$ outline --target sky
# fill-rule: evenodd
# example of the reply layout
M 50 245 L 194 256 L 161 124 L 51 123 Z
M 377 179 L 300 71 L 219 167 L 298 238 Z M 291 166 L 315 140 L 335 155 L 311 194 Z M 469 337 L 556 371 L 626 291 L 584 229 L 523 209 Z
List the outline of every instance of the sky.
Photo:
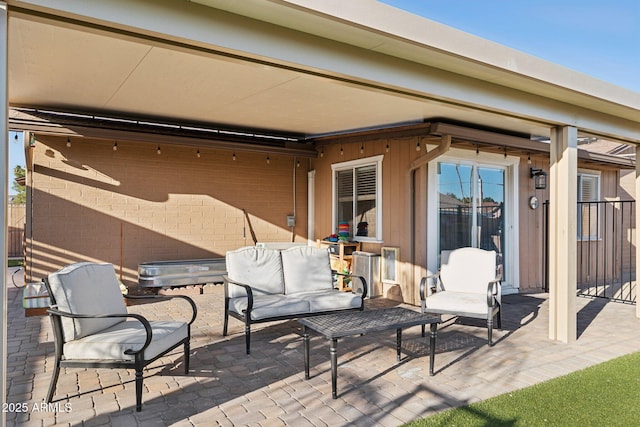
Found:
M 640 0 L 427 0 L 381 0 L 390 5 L 555 63 L 629 89 L 640 92 Z M 13 182 L 13 169 L 17 163 L 24 166 L 23 146 L 21 136 L 17 141 L 11 133 L 9 139 L 9 183 Z
M 466 32 L 498 43 L 629 89 L 640 92 L 640 0 L 420 0 L 381 0 L 382 2 Z

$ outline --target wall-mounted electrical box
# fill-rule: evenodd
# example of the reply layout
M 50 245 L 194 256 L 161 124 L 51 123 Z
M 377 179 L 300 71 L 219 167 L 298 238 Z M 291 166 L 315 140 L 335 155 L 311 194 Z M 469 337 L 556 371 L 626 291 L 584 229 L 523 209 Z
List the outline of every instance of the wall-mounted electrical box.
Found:
M 290 227 L 294 227 L 295 225 L 295 216 L 293 215 L 288 215 L 287 218 L 287 226 Z

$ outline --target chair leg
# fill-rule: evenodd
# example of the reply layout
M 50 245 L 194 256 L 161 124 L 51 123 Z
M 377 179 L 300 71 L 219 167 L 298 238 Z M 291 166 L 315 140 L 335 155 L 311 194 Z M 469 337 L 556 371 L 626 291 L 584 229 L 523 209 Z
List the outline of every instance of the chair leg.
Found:
M 140 412 L 142 407 L 142 401 L 143 379 L 143 367 L 138 368 L 138 366 L 135 371 L 136 401 L 136 412 Z
M 250 354 L 250 325 L 251 324 L 247 323 L 245 325 L 245 332 L 246 350 L 246 354 Z
M 59 375 L 60 369 L 60 361 L 58 357 L 56 357 L 56 358 L 53 370 L 50 384 L 47 395 L 46 400 L 47 403 L 51 403 L 54 395 Z
M 426 335 L 426 325 L 423 324 L 421 327 L 422 331 L 422 337 L 425 337 Z
M 189 374 L 190 358 L 190 342 L 188 339 L 184 344 L 184 358 L 185 374 Z
M 490 317 L 487 322 L 488 332 L 488 346 L 493 346 L 492 337 L 493 321 L 494 320 Z
M 224 323 L 223 324 L 223 336 L 227 336 L 228 334 L 228 327 L 229 315 L 227 303 L 226 305 L 225 303 Z
M 499 330 L 502 330 L 502 309 L 500 305 L 498 311 L 497 316 L 498 314 L 497 325 Z

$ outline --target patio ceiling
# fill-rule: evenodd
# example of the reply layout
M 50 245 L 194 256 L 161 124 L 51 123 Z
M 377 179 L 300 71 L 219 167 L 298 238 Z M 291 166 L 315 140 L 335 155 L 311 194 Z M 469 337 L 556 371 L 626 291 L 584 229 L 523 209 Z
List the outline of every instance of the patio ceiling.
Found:
M 149 118 L 161 121 L 198 123 L 312 137 L 440 119 L 533 136 L 548 136 L 551 123 L 541 119 L 485 108 L 436 95 L 395 87 L 358 77 L 282 61 L 267 51 L 263 56 L 155 33 L 111 22 L 82 17 L 68 12 L 23 6 L 31 2 L 17 2 L 18 7 L 9 8 L 9 102 L 11 106 Z M 495 67 L 475 66 L 432 49 L 429 56 L 407 46 L 403 51 L 390 40 L 385 47 L 370 34 L 368 40 L 362 30 L 322 16 L 306 14 L 308 21 L 300 21 L 302 10 L 276 2 L 262 2 L 265 7 L 237 9 L 241 2 L 201 1 L 212 7 L 225 7 L 233 12 L 253 15 L 241 18 L 255 27 L 267 25 L 257 20 L 266 19 L 303 23 L 289 26 L 287 32 L 295 31 L 300 37 L 315 40 L 324 31 L 333 34 L 332 48 L 347 52 L 358 44 L 376 43 L 380 46 L 374 58 L 382 62 L 391 51 L 402 52 L 406 58 L 394 58 L 403 64 L 423 58 L 430 58 L 424 66 L 437 79 L 453 78 L 471 81 L 469 76 L 453 75 L 451 71 L 462 72 L 464 63 L 474 79 L 491 74 L 484 87 L 500 90 L 525 84 L 511 73 L 499 72 Z M 190 8 L 202 13 L 230 14 L 201 5 L 183 4 L 182 8 Z M 557 96 L 577 103 L 586 102 L 571 90 L 557 91 Z M 535 88 L 538 93 L 548 93 L 553 87 Z M 306 33 L 299 32 L 305 22 L 309 25 Z M 171 1 L 158 2 L 168 7 Z M 529 85 L 534 85 L 533 79 L 527 79 Z M 442 69 L 433 68 L 436 62 Z

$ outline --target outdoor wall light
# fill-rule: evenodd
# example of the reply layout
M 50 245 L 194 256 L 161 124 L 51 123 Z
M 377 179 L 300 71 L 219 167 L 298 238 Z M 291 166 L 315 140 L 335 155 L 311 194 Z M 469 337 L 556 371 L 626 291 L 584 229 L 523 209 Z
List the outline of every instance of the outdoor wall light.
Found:
M 535 168 L 530 168 L 530 177 L 534 179 L 535 185 L 535 189 L 539 189 L 543 190 L 547 188 L 547 174 L 544 170 Z

